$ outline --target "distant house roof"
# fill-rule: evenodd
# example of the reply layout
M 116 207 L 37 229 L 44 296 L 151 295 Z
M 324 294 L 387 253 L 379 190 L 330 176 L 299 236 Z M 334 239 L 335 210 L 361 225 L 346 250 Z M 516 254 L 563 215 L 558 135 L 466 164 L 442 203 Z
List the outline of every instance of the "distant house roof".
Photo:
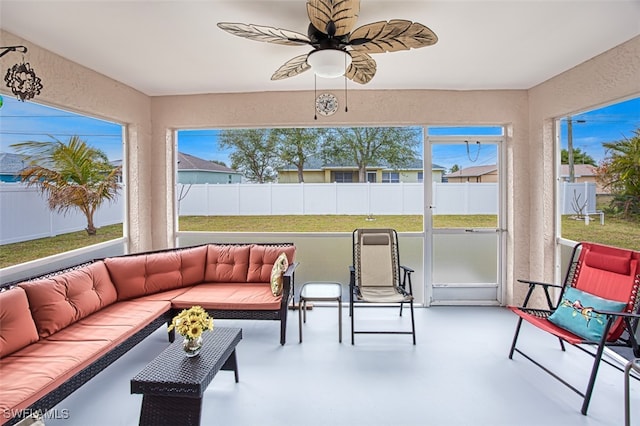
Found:
M 210 161 L 202 159 L 186 153 L 178 152 L 178 171 L 201 171 L 225 173 L 239 173 L 235 170 Z M 110 162 L 113 166 L 122 166 L 122 160 L 115 160 Z
M 225 173 L 238 173 L 236 170 L 207 160 L 202 159 L 186 153 L 178 152 L 178 171 L 196 171 L 194 170 L 203 171 Z
M 9 175 L 16 175 L 25 168 L 26 165 L 25 160 L 26 156 L 18 154 L 1 152 L 0 155 L 0 174 Z
M 184 153 L 178 151 L 178 170 L 194 170 L 225 173 L 239 173 L 228 167 Z M 9 174 L 14 175 L 19 173 L 25 166 L 24 160 L 25 156 L 18 154 L 0 152 L 0 174 Z M 110 162 L 113 166 L 122 166 L 122 160 L 115 160 Z
M 304 169 L 309 171 L 312 170 L 337 169 L 357 169 L 357 166 L 347 160 L 343 161 L 325 162 L 320 157 L 311 157 L 305 162 Z M 416 170 L 420 171 L 423 170 L 423 161 L 420 159 L 416 159 L 406 166 L 399 169 L 404 170 Z M 366 168 L 371 169 L 396 170 L 386 164 L 371 164 Z M 279 168 L 279 170 L 297 170 L 296 166 L 292 164 L 287 165 Z M 436 164 L 432 164 L 432 170 L 445 170 L 445 168 Z
M 483 166 L 475 166 L 464 168 L 452 173 L 446 174 L 447 178 L 477 177 L 492 173 L 498 170 L 496 165 L 485 165 Z
M 595 171 L 596 167 L 592 165 L 586 164 L 574 164 L 574 176 L 576 177 L 593 176 L 597 176 Z M 569 168 L 568 164 L 562 164 L 560 167 L 560 177 L 569 177 Z

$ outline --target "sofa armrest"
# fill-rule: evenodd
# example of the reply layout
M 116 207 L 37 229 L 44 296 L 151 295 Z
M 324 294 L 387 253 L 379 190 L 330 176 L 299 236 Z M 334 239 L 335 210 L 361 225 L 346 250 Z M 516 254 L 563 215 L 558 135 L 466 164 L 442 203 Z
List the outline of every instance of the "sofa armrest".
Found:
M 295 275 L 295 271 L 300 262 L 292 262 L 283 274 L 283 294 L 287 294 L 286 295 L 287 300 L 291 294 L 295 298 L 295 280 L 294 282 Z

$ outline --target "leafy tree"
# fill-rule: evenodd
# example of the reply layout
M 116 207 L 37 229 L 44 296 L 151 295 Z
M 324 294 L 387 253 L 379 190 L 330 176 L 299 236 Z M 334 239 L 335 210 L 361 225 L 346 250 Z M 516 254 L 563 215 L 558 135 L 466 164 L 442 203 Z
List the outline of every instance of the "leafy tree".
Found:
M 276 170 L 280 163 L 280 161 L 277 150 L 277 139 L 273 131 L 269 129 L 234 129 L 222 131 L 220 135 L 219 146 L 224 149 L 232 149 L 234 150 L 229 157 L 231 161 L 231 167 L 241 172 L 250 181 L 260 183 L 270 182 L 276 180 Z
M 458 171 L 460 170 L 460 166 L 457 164 L 455 164 L 450 168 L 449 173 L 453 173 Z
M 606 155 L 597 169 L 598 178 L 603 184 L 605 188 L 609 188 L 614 197 L 610 206 L 622 216 L 629 218 L 640 218 L 640 127 L 634 131 L 635 136 L 618 141 L 603 143 Z
M 400 127 L 356 127 L 354 128 L 337 128 L 332 130 L 332 134 L 327 137 L 324 148 L 325 158 L 344 163 L 355 164 L 358 168 L 359 182 L 366 182 L 366 170 L 368 166 L 383 164 L 397 170 L 408 165 L 419 157 L 417 151 L 420 141 L 420 132 L 418 128 Z
M 303 172 L 305 164 L 309 159 L 318 155 L 324 138 L 328 129 L 316 128 L 282 128 L 273 130 L 275 136 L 278 140 L 278 150 L 279 156 L 283 163 L 295 165 L 297 170 L 298 182 L 304 182 Z
M 573 148 L 573 160 L 574 164 L 587 164 L 591 165 L 596 166 L 596 162 L 588 153 L 584 152 L 579 148 Z M 561 164 L 569 164 L 569 151 L 566 149 L 561 149 Z
M 20 178 L 28 186 L 38 188 L 48 199 L 49 208 L 65 214 L 74 209 L 78 209 L 85 215 L 87 222 L 86 232 L 90 235 L 96 235 L 97 230 L 94 224 L 94 215 L 99 206 L 106 200 L 113 201 L 118 193 L 119 187 L 118 182 L 121 169 L 110 164 L 105 153 L 98 149 L 91 147 L 77 136 L 72 136 L 66 143 L 54 138 L 51 142 L 30 141 L 10 145 L 18 152 L 26 156 L 26 160 L 30 163 L 20 174 Z

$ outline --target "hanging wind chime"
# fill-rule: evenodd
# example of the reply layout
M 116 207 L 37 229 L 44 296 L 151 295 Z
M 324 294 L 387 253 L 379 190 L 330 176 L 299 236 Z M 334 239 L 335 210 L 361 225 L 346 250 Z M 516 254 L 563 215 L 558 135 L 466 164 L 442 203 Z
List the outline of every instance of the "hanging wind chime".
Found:
M 39 95 L 43 86 L 40 78 L 36 75 L 35 71 L 28 62 L 24 62 L 24 55 L 21 63 L 16 64 L 7 70 L 4 80 L 13 93 L 21 101 L 32 99 L 35 95 Z M 9 46 L 5 47 L 0 47 L 0 58 L 10 52 L 17 52 L 26 53 L 28 49 L 24 46 Z

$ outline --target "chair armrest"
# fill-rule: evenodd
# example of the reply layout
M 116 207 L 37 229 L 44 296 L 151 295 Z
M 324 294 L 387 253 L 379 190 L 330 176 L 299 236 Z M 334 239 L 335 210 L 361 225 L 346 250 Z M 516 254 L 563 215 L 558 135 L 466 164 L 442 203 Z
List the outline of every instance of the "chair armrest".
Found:
M 632 319 L 633 318 L 640 318 L 640 313 L 633 313 L 625 312 L 611 311 L 599 310 L 594 308 L 593 311 L 599 314 L 607 315 L 610 316 L 614 316 Z
M 523 283 L 531 285 L 538 285 L 546 287 L 562 288 L 562 286 L 560 285 L 535 281 L 523 279 L 518 279 L 517 281 L 521 283 Z
M 402 290 L 406 292 L 406 284 L 408 280 L 408 283 L 409 288 L 408 293 L 410 295 L 412 295 L 412 286 L 411 273 L 415 272 L 413 269 L 405 266 L 400 265 L 400 267 L 403 271 L 404 272 L 402 281 L 401 286 Z
M 528 284 L 529 288 L 527 292 L 522 306 L 527 307 L 530 298 L 534 289 L 538 286 L 542 286 L 548 306 L 550 310 L 555 310 L 555 306 L 553 306 L 549 292 L 549 287 L 556 288 L 562 288 L 563 286 L 555 284 L 541 282 L 523 279 L 519 279 L 516 281 L 523 283 Z
M 352 289 L 355 287 L 355 267 L 352 265 L 349 266 L 350 278 L 350 282 L 349 284 Z
M 601 344 L 603 344 L 609 333 L 610 328 L 613 326 L 614 321 L 621 317 L 624 324 L 625 331 L 628 333 L 628 337 L 624 339 L 631 348 L 635 357 L 640 357 L 640 344 L 636 336 L 636 330 L 632 325 L 632 320 L 640 319 L 640 313 L 618 312 L 593 309 L 593 311 L 599 314 L 607 315 L 608 317 Z

